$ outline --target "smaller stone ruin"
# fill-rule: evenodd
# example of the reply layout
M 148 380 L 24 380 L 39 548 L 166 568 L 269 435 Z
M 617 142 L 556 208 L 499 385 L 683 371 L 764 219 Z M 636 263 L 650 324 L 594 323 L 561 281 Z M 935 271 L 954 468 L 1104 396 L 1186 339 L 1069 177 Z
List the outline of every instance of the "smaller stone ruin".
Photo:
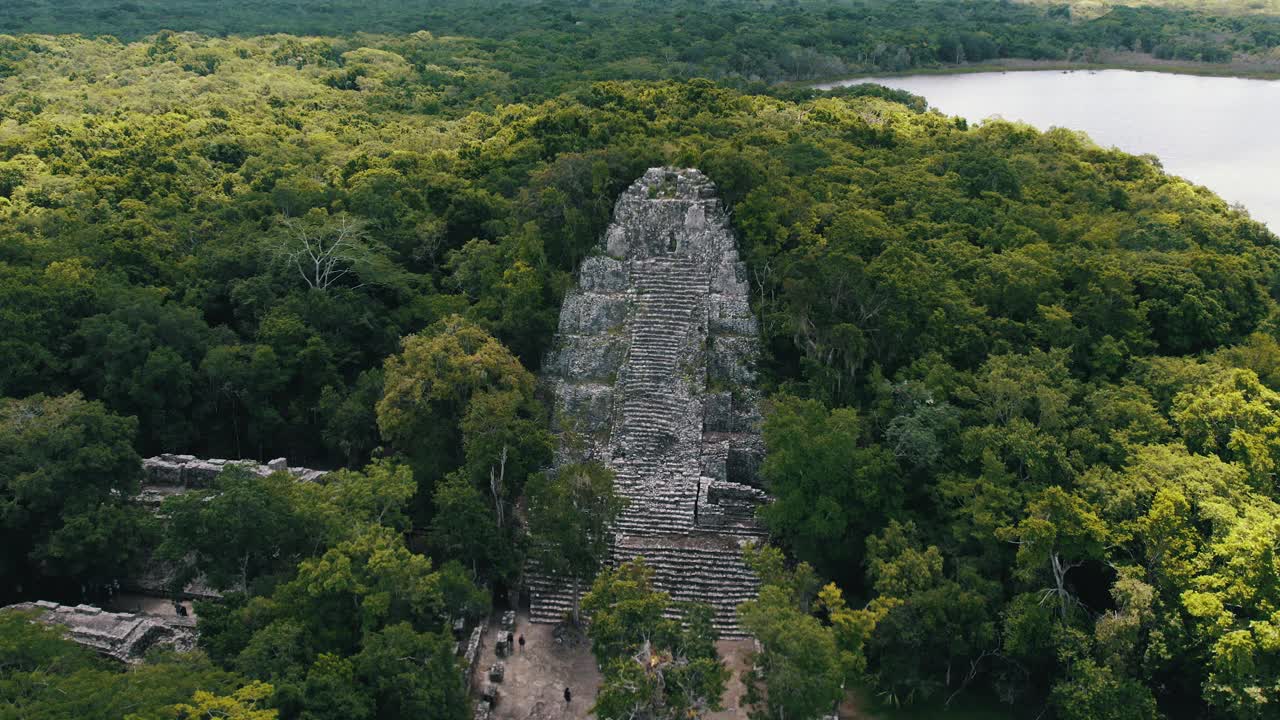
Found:
M 6 606 L 2 611 L 33 611 L 37 613 L 35 621 L 48 625 L 60 625 L 66 628 L 68 638 L 105 656 L 127 663 L 139 663 L 147 651 L 155 647 L 164 647 L 183 652 L 193 649 L 197 640 L 196 619 L 188 617 L 109 612 L 90 605 L 69 606 L 47 601 Z
M 205 489 L 213 486 L 218 475 L 224 470 L 231 467 L 241 467 L 258 476 L 265 477 L 277 472 L 288 472 L 301 482 L 314 482 L 326 475 L 327 471 L 298 467 L 290 467 L 285 458 L 278 458 L 264 464 L 249 460 L 201 459 L 192 455 L 172 454 L 164 454 L 144 459 L 142 489 L 138 499 L 145 504 L 158 505 L 166 497 L 195 489 Z

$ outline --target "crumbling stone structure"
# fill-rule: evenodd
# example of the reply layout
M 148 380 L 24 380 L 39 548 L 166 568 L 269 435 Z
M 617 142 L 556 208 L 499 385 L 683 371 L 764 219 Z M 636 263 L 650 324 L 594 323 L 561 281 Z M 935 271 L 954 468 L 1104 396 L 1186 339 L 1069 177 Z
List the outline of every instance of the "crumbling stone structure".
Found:
M 36 611 L 36 621 L 49 625 L 62 625 L 68 629 L 67 638 L 107 656 L 126 663 L 140 662 L 147 651 L 154 647 L 166 647 L 181 651 L 191 650 L 197 642 L 196 619 L 187 617 L 107 612 L 90 605 L 68 606 L 46 601 L 8 606 L 3 611 Z
M 757 470 L 763 454 L 754 368 L 758 352 L 758 325 L 750 309 L 746 271 L 713 184 L 698 170 L 653 168 L 618 199 L 601 251 L 581 264 L 578 286 L 564 301 L 555 345 L 546 363 L 545 379 L 555 395 L 556 430 L 571 431 L 579 441 L 560 450 L 559 464 L 583 459 L 576 452 L 605 462 L 616 472 L 616 486 L 629 503 L 615 529 L 611 563 L 642 556 L 655 570 L 655 584 L 678 600 L 709 602 L 716 607 L 716 627 L 727 636 L 739 635 L 735 606 L 755 596 L 759 582 L 742 562 L 740 544 L 766 535 L 755 519 L 755 508 L 768 499 L 758 485 Z M 560 621 L 572 603 L 568 582 L 533 572 L 530 578 L 533 621 Z
M 210 488 L 219 474 L 229 467 L 241 467 L 258 476 L 265 477 L 276 472 L 288 472 L 301 481 L 309 482 L 321 479 L 327 472 L 301 467 L 290 467 L 284 457 L 262 464 L 249 460 L 202 459 L 193 455 L 164 454 L 143 460 L 144 474 L 141 497 L 144 502 L 159 502 L 165 496 L 193 489 Z

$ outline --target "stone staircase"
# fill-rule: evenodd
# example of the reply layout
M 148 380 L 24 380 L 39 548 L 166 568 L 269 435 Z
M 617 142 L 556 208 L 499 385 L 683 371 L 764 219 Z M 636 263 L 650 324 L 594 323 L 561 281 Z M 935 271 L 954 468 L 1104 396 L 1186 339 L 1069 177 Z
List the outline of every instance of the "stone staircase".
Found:
M 619 199 L 606 239 L 607 254 L 582 263 L 579 286 L 590 304 L 627 308 L 615 323 L 580 323 L 584 302 L 566 303 L 551 376 L 560 410 L 565 411 L 579 379 L 562 368 L 591 365 L 599 378 L 601 368 L 585 361 L 603 345 L 625 344 L 608 393 L 610 411 L 593 415 L 585 426 L 605 429 L 592 436 L 590 455 L 606 460 L 615 473 L 616 490 L 629 502 L 615 526 L 609 566 L 641 557 L 654 569 L 654 585 L 677 601 L 708 602 L 716 609 L 715 626 L 724 637 L 742 637 L 736 615 L 737 604 L 755 597 L 759 583 L 741 559 L 742 543 L 766 539 L 764 530 L 754 520 L 752 507 L 768 498 L 760 491 L 725 476 L 727 442 L 711 430 L 706 420 L 709 374 L 727 366 L 741 370 L 735 378 L 716 376 L 720 387 L 734 386 L 744 414 L 717 415 L 716 425 L 752 426 L 758 415 L 749 379 L 755 327 L 733 238 L 711 182 L 695 170 L 651 169 Z M 572 611 L 572 582 L 528 568 L 532 621 L 557 623 Z M 752 330 L 713 348 L 712 312 L 717 327 Z M 758 439 L 758 427 L 746 433 Z
M 705 271 L 686 258 L 660 257 L 632 264 L 637 300 L 627 359 L 621 380 L 623 402 L 615 442 L 613 465 L 617 489 L 630 503 L 615 529 L 620 533 L 649 535 L 692 532 L 699 472 L 697 455 L 689 452 L 689 440 L 701 434 L 701 427 L 691 425 L 687 419 L 689 399 L 683 397 L 681 361 L 691 340 L 695 313 L 708 292 L 709 280 Z
M 639 558 L 654 569 L 654 584 L 657 589 L 667 593 L 676 601 L 709 603 L 717 610 L 712 623 L 723 638 L 738 638 L 744 636 L 736 621 L 736 608 L 740 603 L 756 598 L 760 582 L 746 566 L 742 558 L 742 548 L 737 539 L 716 534 L 700 533 L 682 537 L 665 536 L 653 537 L 625 536 L 616 541 L 611 560 L 613 565 Z
M 655 588 L 670 595 L 674 601 L 709 603 L 717 610 L 712 624 L 723 638 L 740 638 L 745 636 L 736 622 L 736 606 L 757 596 L 759 581 L 743 562 L 741 540 L 717 534 L 693 534 L 684 536 L 618 536 L 607 564 L 610 568 L 641 557 L 653 570 Z M 572 592 L 568 583 L 553 576 L 534 573 L 528 579 L 533 598 L 530 616 L 533 622 L 555 623 L 564 620 L 572 612 Z M 584 593 L 590 588 L 582 587 Z

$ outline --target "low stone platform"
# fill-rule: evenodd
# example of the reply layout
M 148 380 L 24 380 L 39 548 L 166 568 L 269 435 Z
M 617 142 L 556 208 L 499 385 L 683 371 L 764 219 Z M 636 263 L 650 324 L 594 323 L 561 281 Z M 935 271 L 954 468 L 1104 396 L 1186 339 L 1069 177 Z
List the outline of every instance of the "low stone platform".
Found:
M 140 662 L 147 651 L 155 647 L 165 647 L 180 651 L 188 651 L 194 647 L 197 639 L 196 622 L 194 618 L 104 611 L 98 607 L 87 605 L 68 606 L 46 601 L 8 606 L 1 611 L 32 611 L 36 613 L 36 621 L 50 625 L 60 625 L 67 628 L 69 639 L 119 661 L 129 663 Z

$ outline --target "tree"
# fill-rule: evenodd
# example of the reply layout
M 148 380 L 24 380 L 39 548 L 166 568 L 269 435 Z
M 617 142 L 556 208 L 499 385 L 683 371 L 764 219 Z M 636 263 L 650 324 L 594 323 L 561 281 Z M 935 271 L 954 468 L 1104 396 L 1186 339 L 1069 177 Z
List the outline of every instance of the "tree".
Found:
M 409 551 L 400 532 L 378 525 L 360 525 L 342 534 L 341 539 L 321 555 L 301 561 L 293 579 L 276 586 L 270 595 L 249 598 L 233 597 L 224 610 L 208 612 L 209 623 L 203 622 L 207 608 L 202 606 L 202 642 L 250 678 L 271 683 L 275 688 L 272 701 L 285 715 L 309 718 L 375 718 L 413 716 L 463 718 L 467 701 L 446 620 L 456 617 L 475 617 L 488 612 L 488 597 L 474 586 L 455 562 L 436 569 L 429 558 Z
M 274 444 L 274 439 L 283 424 L 283 418 L 273 400 L 285 388 L 288 378 L 279 357 L 270 345 L 256 344 L 219 345 L 209 349 L 199 367 L 213 396 L 214 423 L 225 433 L 226 419 L 230 421 L 231 447 L 238 459 L 248 454 L 261 458 L 266 447 Z M 225 416 L 221 411 L 225 401 L 227 410 Z
M 565 579 L 571 584 L 573 599 L 572 620 L 580 624 L 580 589 L 582 584 L 591 581 L 606 558 L 610 547 L 610 527 L 622 511 L 625 500 L 614 491 L 612 471 L 600 463 L 587 462 L 559 467 L 554 473 L 536 474 L 530 478 L 526 490 L 528 501 L 528 530 L 530 538 L 530 553 L 540 571 Z
M 310 289 L 325 291 L 349 276 L 358 278 L 362 270 L 366 270 L 373 255 L 366 222 L 343 212 L 331 217 L 322 210 L 312 210 L 302 218 L 282 217 L 279 222 L 283 229 L 283 239 L 276 245 L 275 252 L 281 263 L 296 271 Z M 360 282 L 353 287 L 358 288 L 366 283 Z
M 480 433 L 472 432 L 476 469 L 487 478 L 489 469 L 500 475 L 504 441 L 517 442 L 510 434 L 518 430 L 520 419 L 536 417 L 536 404 L 533 398 L 534 378 L 502 344 L 472 322 L 455 315 L 437 323 L 428 332 L 403 338 L 402 351 L 386 360 L 384 393 L 377 405 L 377 422 L 382 435 L 391 445 L 411 458 L 420 481 L 441 476 L 463 463 L 461 418 L 470 417 L 470 424 Z M 484 438 L 489 428 L 501 428 L 496 439 L 498 453 Z M 514 457 L 517 447 L 510 447 L 506 456 L 513 465 L 525 461 Z M 485 397 L 472 410 L 473 398 Z
M 646 565 L 641 556 L 613 568 L 600 572 L 582 599 L 582 612 L 589 622 L 588 635 L 592 642 L 592 650 L 601 665 L 630 655 L 647 643 L 667 644 L 672 640 L 669 636 L 678 626 L 663 616 L 671 604 L 669 595 L 654 590 L 652 586 L 653 570 Z
M 257 704 L 266 702 L 275 690 L 271 685 L 259 682 L 255 682 L 242 687 L 228 696 L 219 696 L 206 691 L 197 691 L 189 704 L 185 703 L 176 705 L 173 709 L 180 720 L 276 720 L 278 713 L 275 709 L 259 709 Z
M 1280 393 L 1263 385 L 1253 371 L 1244 369 L 1228 369 L 1215 375 L 1209 384 L 1187 389 L 1175 398 L 1173 416 L 1192 450 L 1216 454 L 1228 461 L 1237 461 L 1248 469 L 1254 486 L 1265 493 L 1275 490 L 1274 475 L 1280 455 Z
M 590 624 L 588 632 L 598 664 L 604 669 L 604 680 L 592 711 L 600 718 L 666 719 L 693 718 L 719 709 L 728 674 L 715 649 L 716 635 L 712 626 L 713 608 L 705 605 L 673 605 L 668 595 L 652 588 L 652 571 L 640 557 L 598 575 L 582 600 L 582 609 Z M 663 617 L 670 609 L 682 612 L 682 621 Z
M 302 561 L 293 580 L 280 587 L 274 597 L 286 610 L 285 615 L 296 619 L 313 634 L 310 643 L 326 651 L 350 651 L 359 646 L 361 635 L 395 623 L 406 621 L 419 630 L 434 630 L 442 625 L 448 613 L 440 587 L 440 578 L 428 557 L 411 553 L 398 535 L 387 528 L 369 526 L 315 558 Z
M 1078 662 L 1072 669 L 1071 676 L 1055 685 L 1051 697 L 1052 705 L 1063 720 L 1153 720 L 1161 717 L 1150 691 L 1135 678 L 1118 675 L 1108 668 L 1085 659 Z
M 781 553 L 771 547 L 747 553 L 748 564 L 763 578 L 759 598 L 739 605 L 738 612 L 742 626 L 759 641 L 763 649 L 752 663 L 760 669 L 758 675 L 753 669 L 744 680 L 748 686 L 749 697 L 757 703 L 752 718 L 783 720 L 798 718 L 815 718 L 830 712 L 841 699 L 848 669 L 837 646 L 834 631 L 809 613 L 810 594 L 816 581 L 811 571 L 802 564 L 793 571 L 781 571 Z
M 47 625 L 37 620 L 38 612 L 6 610 L 0 612 L 0 716 L 37 720 L 55 720 L 72 717 L 88 720 L 169 720 L 175 717 L 174 704 L 190 701 L 194 692 L 230 693 L 245 683 L 242 678 L 216 667 L 200 652 L 177 653 L 151 652 L 143 663 L 124 667 L 67 638 L 67 629 L 60 625 Z
M 211 332 L 197 310 L 173 302 L 163 303 L 159 292 L 147 292 L 128 299 L 121 307 L 81 320 L 75 337 L 84 346 L 73 362 L 73 372 L 91 397 L 102 400 L 115 412 L 136 416 L 139 423 L 139 444 L 147 454 L 187 447 L 195 433 L 198 381 L 196 371 L 210 341 Z
M 1067 573 L 1086 562 L 1101 560 L 1108 536 L 1107 527 L 1088 503 L 1058 487 L 1050 487 L 1040 493 L 1028 503 L 1026 516 L 1017 526 L 1004 529 L 998 533 L 1000 537 L 1018 545 L 1017 562 L 1020 576 L 1030 581 L 1049 573 L 1053 586 L 1044 590 L 1045 595 L 1056 598 L 1061 621 L 1066 622 L 1077 601 L 1068 587 Z
M 446 631 L 430 632 L 417 631 L 410 624 L 402 622 L 390 625 L 366 637 L 360 653 L 353 658 L 356 673 L 363 686 L 371 690 L 377 718 L 425 717 L 446 720 L 461 720 L 469 716 L 468 690 L 460 678 L 461 672 L 451 636 Z
M 322 653 L 308 671 L 303 691 L 304 708 L 300 716 L 305 720 L 364 720 L 373 716 L 373 703 L 364 691 L 355 673 L 354 664 L 351 659 L 328 653 Z
M 525 478 L 531 473 L 551 461 L 552 440 L 541 412 L 532 405 L 530 398 L 517 391 L 482 391 L 472 397 L 461 423 L 465 458 L 464 468 L 473 483 L 487 492 L 493 507 L 494 523 L 500 532 L 506 533 L 510 527 L 509 519 L 514 501 L 522 492 Z
M 292 573 L 298 562 L 321 546 L 327 530 L 318 517 L 307 512 L 300 498 L 303 491 L 295 477 L 287 473 L 277 473 L 262 478 L 243 468 L 233 466 L 220 473 L 212 489 L 185 493 L 167 498 L 162 507 L 166 530 L 158 555 L 179 566 L 172 582 L 179 589 L 202 574 L 213 588 L 248 592 L 258 580 L 278 579 Z
M 333 385 L 326 386 L 322 391 L 320 402 L 320 412 L 325 421 L 322 437 L 329 448 L 349 466 L 356 466 L 367 460 L 370 454 L 379 443 L 375 407 L 383 392 L 384 380 L 380 367 L 361 372 L 352 387 L 348 389 Z
M 327 474 L 318 483 L 299 485 L 301 499 L 315 507 L 309 513 L 326 516 L 325 524 L 330 530 L 330 537 L 343 537 L 349 534 L 346 530 L 358 528 L 366 524 L 407 531 L 411 524 L 406 511 L 417 489 L 412 469 L 406 464 L 385 457 L 371 462 L 359 471 L 344 469 Z
M 0 553 L 0 573 L 11 580 L 2 592 L 23 597 L 32 593 L 61 596 L 75 587 L 107 582 L 122 573 L 144 539 L 142 511 L 126 502 L 139 488 L 142 461 L 132 447 L 137 425 L 135 420 L 110 413 L 100 402 L 88 402 L 78 392 L 58 397 L 36 395 L 22 399 L 0 399 L 0 538 L 4 549 Z
M 454 472 L 437 486 L 433 498 L 436 511 L 429 533 L 430 544 L 445 557 L 454 558 L 469 567 L 474 575 L 493 572 L 500 577 L 509 576 L 514 570 L 515 550 L 495 523 L 492 510 L 484 497 L 468 479 Z
M 773 533 L 793 548 L 799 558 L 814 563 L 820 571 L 843 574 L 859 563 L 856 538 L 866 533 L 902 502 L 902 482 L 892 455 L 880 446 L 867 444 L 867 427 L 856 411 L 846 408 L 829 411 L 816 401 L 784 396 L 774 398 L 764 424 L 764 439 L 768 450 L 761 472 L 776 500 L 760 509 L 760 514 Z
M 922 547 L 914 524 L 893 522 L 880 534 L 868 538 L 868 575 L 876 595 L 864 611 L 844 611 L 845 618 L 831 620 L 840 633 L 861 633 L 877 686 L 896 704 L 931 699 L 945 693 L 947 705 L 984 672 L 983 662 L 999 650 L 995 621 L 989 605 L 999 588 L 962 564 L 950 577 L 944 571 L 944 558 L 936 546 Z

